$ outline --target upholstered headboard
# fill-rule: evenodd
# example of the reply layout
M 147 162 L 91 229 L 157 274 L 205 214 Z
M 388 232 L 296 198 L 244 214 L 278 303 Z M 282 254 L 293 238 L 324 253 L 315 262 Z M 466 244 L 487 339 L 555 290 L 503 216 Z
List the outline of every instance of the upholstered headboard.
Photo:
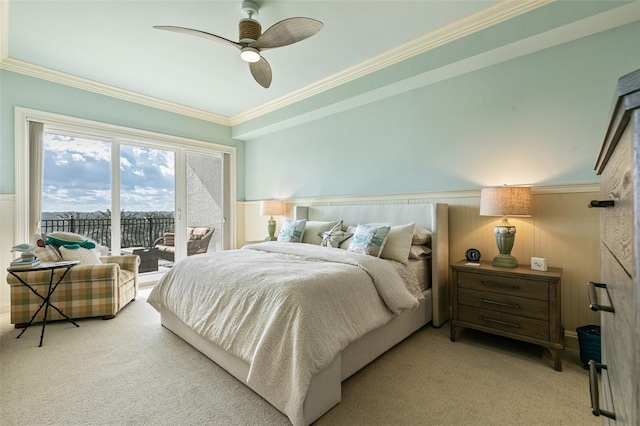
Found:
M 412 223 L 430 230 L 432 234 L 432 259 L 431 282 L 433 298 L 433 325 L 437 327 L 443 324 L 449 318 L 449 294 L 448 277 L 449 273 L 448 216 L 448 205 L 443 203 L 387 204 L 377 204 L 339 205 L 334 203 L 329 205 L 295 206 L 295 218 L 317 221 L 328 221 L 343 220 L 345 225 L 356 225 L 360 223 L 386 223 L 397 225 Z

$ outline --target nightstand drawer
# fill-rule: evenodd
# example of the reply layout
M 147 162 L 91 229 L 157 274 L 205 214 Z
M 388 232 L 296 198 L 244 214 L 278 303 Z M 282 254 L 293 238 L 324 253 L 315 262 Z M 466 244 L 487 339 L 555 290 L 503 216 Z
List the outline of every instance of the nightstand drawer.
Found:
M 489 310 L 460 305 L 458 308 L 458 321 L 482 326 L 493 329 L 547 341 L 549 340 L 549 322 L 541 320 L 513 315 Z
M 535 299 L 531 299 L 508 295 L 464 288 L 458 289 L 458 304 L 464 305 L 521 316 L 543 320 L 548 320 L 549 316 L 549 309 L 548 302 Z
M 548 301 L 549 297 L 549 290 L 547 282 L 538 282 L 515 277 L 507 277 L 494 274 L 472 273 L 464 271 L 459 271 L 457 284 L 458 288 L 465 288 L 483 291 L 536 299 Z

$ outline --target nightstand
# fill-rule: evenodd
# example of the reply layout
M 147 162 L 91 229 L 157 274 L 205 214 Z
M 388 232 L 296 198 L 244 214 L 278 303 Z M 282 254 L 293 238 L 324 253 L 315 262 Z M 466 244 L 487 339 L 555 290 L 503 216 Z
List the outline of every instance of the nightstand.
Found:
M 540 345 L 546 349 L 543 358 L 558 371 L 562 371 L 562 356 L 564 329 L 561 322 L 560 284 L 562 268 L 550 268 L 545 272 L 531 270 L 528 265 L 514 268 L 495 267 L 489 262 L 480 262 L 480 266 L 467 266 L 463 260 L 452 265 L 452 319 L 450 323 L 450 340 L 455 341 L 458 328 L 470 328 Z

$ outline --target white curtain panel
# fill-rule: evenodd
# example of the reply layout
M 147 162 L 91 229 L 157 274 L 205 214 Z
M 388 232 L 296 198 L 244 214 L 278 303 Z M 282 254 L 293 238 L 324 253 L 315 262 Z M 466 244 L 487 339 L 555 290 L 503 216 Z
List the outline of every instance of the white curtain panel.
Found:
M 44 157 L 43 146 L 43 140 L 44 124 L 39 122 L 28 121 L 29 143 L 29 235 L 33 235 L 40 234 L 41 203 L 42 193 Z

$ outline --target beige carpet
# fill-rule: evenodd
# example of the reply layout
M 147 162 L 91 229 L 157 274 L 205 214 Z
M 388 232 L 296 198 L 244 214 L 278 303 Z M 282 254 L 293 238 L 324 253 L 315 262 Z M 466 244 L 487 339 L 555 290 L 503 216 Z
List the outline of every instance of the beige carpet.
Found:
M 80 329 L 66 322 L 47 324 L 43 347 L 38 348 L 41 326 L 31 327 L 19 340 L 7 314 L 0 315 L 0 425 L 20 425 L 288 425 L 288 419 L 247 388 L 159 324 L 159 314 L 142 298 L 137 298 L 113 320 L 89 319 L 79 321 Z M 439 329 L 424 328 L 343 383 L 342 402 L 315 423 L 321 425 L 597 425 L 602 422 L 589 413 L 588 373 L 581 368 L 577 351 L 565 351 L 563 372 L 557 372 L 540 361 L 539 347 L 470 331 L 460 331 L 457 343 L 450 342 L 446 326 Z

